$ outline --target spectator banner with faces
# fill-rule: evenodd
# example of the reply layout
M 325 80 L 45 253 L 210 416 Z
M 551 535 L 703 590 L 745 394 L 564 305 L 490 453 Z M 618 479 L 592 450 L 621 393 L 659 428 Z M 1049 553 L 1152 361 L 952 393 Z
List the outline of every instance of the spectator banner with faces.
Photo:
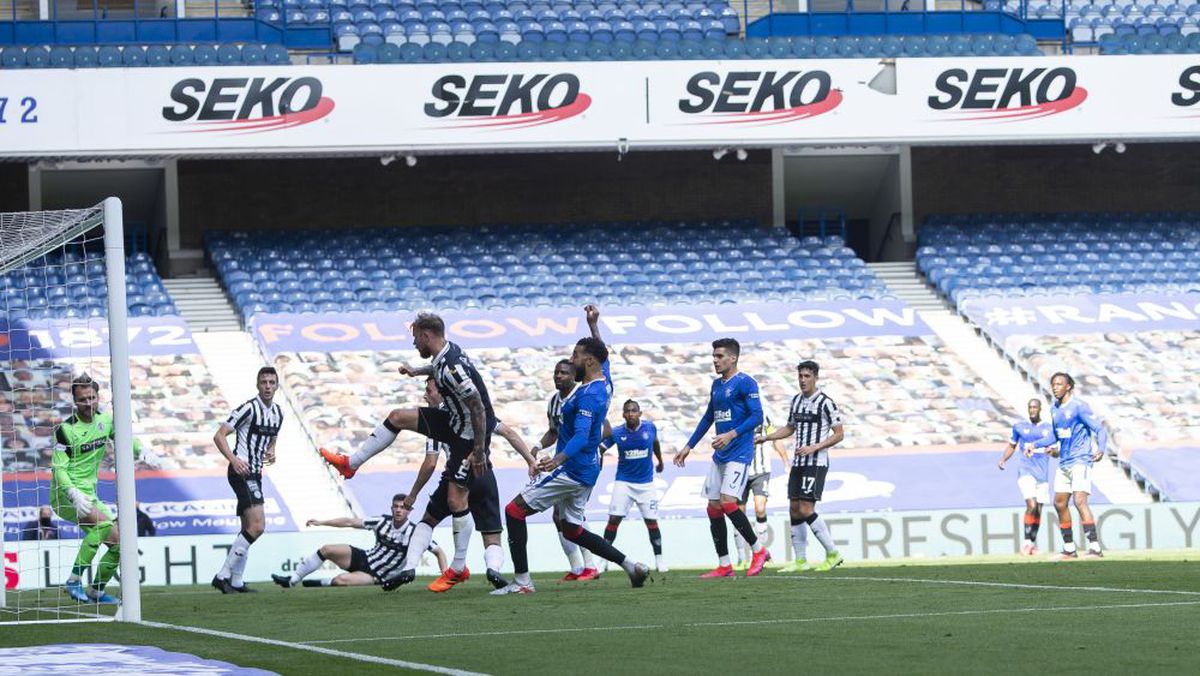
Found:
M 20 320 L 11 324 L 0 316 L 0 363 L 16 359 L 88 358 L 108 355 L 108 328 L 106 319 L 70 319 Z M 179 316 L 131 317 L 127 320 L 130 356 L 197 354 L 197 349 L 185 320 Z
M 318 66 L 12 70 L 4 74 L 10 121 L 0 125 L 0 156 L 204 156 L 239 150 L 305 153 L 442 152 L 489 150 L 744 146 L 1070 140 L 1193 139 L 1200 135 L 1196 112 L 1200 97 L 1200 69 L 1190 55 L 1079 57 L 902 58 L 887 66 L 874 59 L 836 59 L 705 61 L 655 61 L 636 64 L 592 62 L 405 64 L 355 68 Z

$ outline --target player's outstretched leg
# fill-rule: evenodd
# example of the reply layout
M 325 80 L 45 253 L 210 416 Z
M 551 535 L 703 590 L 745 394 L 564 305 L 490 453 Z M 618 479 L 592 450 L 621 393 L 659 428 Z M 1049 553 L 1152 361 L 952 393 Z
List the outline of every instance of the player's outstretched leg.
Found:
M 105 592 L 105 588 L 116 572 L 119 566 L 120 556 L 120 544 L 109 542 L 107 550 L 101 559 L 97 567 L 97 572 L 92 584 L 88 590 L 87 594 L 91 602 L 102 604 L 118 604 L 118 600 Z
M 101 544 L 106 540 L 113 526 L 112 521 L 105 521 L 95 525 L 80 524 L 85 531 L 85 535 L 81 543 L 69 577 L 64 586 L 71 598 L 80 602 L 91 602 L 81 582 L 82 576 L 89 570 Z
M 466 565 L 466 558 L 474 528 L 469 509 L 461 512 L 452 514 L 452 530 L 455 549 L 452 561 L 446 570 L 435 580 L 428 585 L 429 590 L 436 593 L 444 593 L 460 583 L 465 582 L 470 579 L 470 572 Z
M 650 574 L 648 567 L 629 558 L 606 541 L 582 526 L 564 521 L 564 535 L 570 540 L 600 557 L 619 565 L 628 573 L 632 587 L 638 588 L 644 585 Z
M 415 409 L 395 409 L 383 420 L 353 454 L 347 455 L 334 452 L 324 448 L 318 449 L 322 458 L 336 469 L 346 479 L 352 478 L 360 467 L 371 458 L 390 446 L 402 430 L 417 431 L 418 411 Z
M 290 576 L 272 574 L 271 577 L 274 583 L 285 588 L 295 587 L 301 585 L 304 578 L 319 569 L 327 559 L 326 554 L 329 545 L 322 547 L 306 557 L 297 565 Z

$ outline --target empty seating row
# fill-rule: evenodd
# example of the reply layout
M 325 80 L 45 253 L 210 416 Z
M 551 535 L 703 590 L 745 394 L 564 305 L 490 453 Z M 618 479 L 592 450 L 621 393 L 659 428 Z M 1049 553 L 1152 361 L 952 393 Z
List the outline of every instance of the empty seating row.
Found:
M 0 49 L 0 68 L 102 68 L 141 67 L 241 65 L 287 65 L 291 63 L 287 49 L 281 45 L 247 44 L 243 45 L 227 44 L 218 45 L 204 44 L 192 45 L 179 44 L 175 45 L 75 46 L 31 46 L 25 47 L 11 46 Z

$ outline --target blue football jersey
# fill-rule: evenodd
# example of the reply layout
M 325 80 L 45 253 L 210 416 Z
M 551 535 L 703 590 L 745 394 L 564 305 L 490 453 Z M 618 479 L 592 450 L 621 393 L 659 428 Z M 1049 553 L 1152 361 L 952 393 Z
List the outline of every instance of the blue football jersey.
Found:
M 562 423 L 559 430 L 556 451 L 568 456 L 562 466 L 567 475 L 578 482 L 590 486 L 594 486 L 600 471 L 599 448 L 610 399 L 609 386 L 606 380 L 597 380 L 578 386 L 562 405 Z
M 1092 438 L 1095 437 L 1098 450 L 1103 453 L 1107 444 L 1107 434 L 1103 426 L 1087 404 L 1078 398 L 1072 397 L 1064 406 L 1055 401 L 1052 407 L 1052 419 L 1056 437 L 1059 443 L 1060 466 L 1067 467 L 1077 463 L 1093 464 Z
M 1027 475 L 1033 476 L 1038 482 L 1047 482 L 1049 478 L 1049 455 L 1044 452 L 1036 452 L 1030 457 L 1026 457 L 1024 453 L 1025 448 L 1028 444 L 1040 451 L 1056 443 L 1052 424 L 1044 422 L 1035 424 L 1027 420 L 1013 425 L 1011 439 L 1012 443 L 1017 444 L 1017 449 L 1020 459 L 1018 469 L 1018 476 Z
M 763 416 L 757 382 L 749 375 L 739 372 L 727 381 L 717 377 L 713 382 L 708 406 L 705 413 L 688 443 L 689 447 L 694 448 L 715 422 L 716 434 L 722 434 L 735 429 L 739 435 L 723 449 L 714 452 L 713 462 L 730 462 L 751 463 L 754 450 L 754 430 L 762 424 Z
M 604 450 L 616 444 L 618 451 L 618 462 L 615 480 L 641 484 L 653 482 L 655 460 L 653 454 L 653 447 L 658 434 L 653 422 L 641 421 L 636 429 L 631 430 L 627 425 L 620 425 L 612 430 L 612 435 L 601 442 Z

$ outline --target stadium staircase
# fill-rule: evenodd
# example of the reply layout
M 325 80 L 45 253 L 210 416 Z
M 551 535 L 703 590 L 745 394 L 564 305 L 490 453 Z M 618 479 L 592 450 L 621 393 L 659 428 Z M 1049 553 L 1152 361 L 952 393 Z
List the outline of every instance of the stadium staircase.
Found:
M 989 384 L 1014 410 L 1024 413 L 1028 399 L 1044 395 L 1035 384 L 1025 379 L 1024 374 L 1015 363 L 1010 362 L 970 324 L 953 310 L 945 298 L 917 271 L 915 262 L 872 263 L 867 266 L 880 277 L 895 296 L 917 310 L 922 318 L 945 345 L 959 354 L 981 380 Z M 1093 480 L 1095 484 L 1111 502 L 1119 504 L 1145 504 L 1153 501 L 1152 497 L 1146 492 L 1114 462 L 1101 462 L 1095 466 Z
M 938 293 L 935 287 L 931 286 L 918 272 L 914 261 L 896 262 L 868 263 L 867 267 L 884 282 L 889 291 L 900 300 L 919 311 L 935 310 L 946 311 L 950 310 L 950 306 Z
M 204 270 L 199 273 L 204 276 L 184 277 L 164 280 L 164 285 L 191 330 L 195 334 L 211 331 L 240 331 L 242 327 L 237 313 L 223 290 L 209 271 Z
M 285 393 L 280 391 L 275 400 L 283 409 L 284 422 L 276 452 L 277 460 L 267 473 L 287 505 L 296 524 L 301 525 L 311 518 L 326 519 L 354 515 L 350 503 L 320 457 L 300 421 L 300 416 Z M 251 336 L 244 331 L 212 331 L 193 335 L 214 381 L 231 405 L 235 406 L 255 395 L 254 375 L 265 362 Z

